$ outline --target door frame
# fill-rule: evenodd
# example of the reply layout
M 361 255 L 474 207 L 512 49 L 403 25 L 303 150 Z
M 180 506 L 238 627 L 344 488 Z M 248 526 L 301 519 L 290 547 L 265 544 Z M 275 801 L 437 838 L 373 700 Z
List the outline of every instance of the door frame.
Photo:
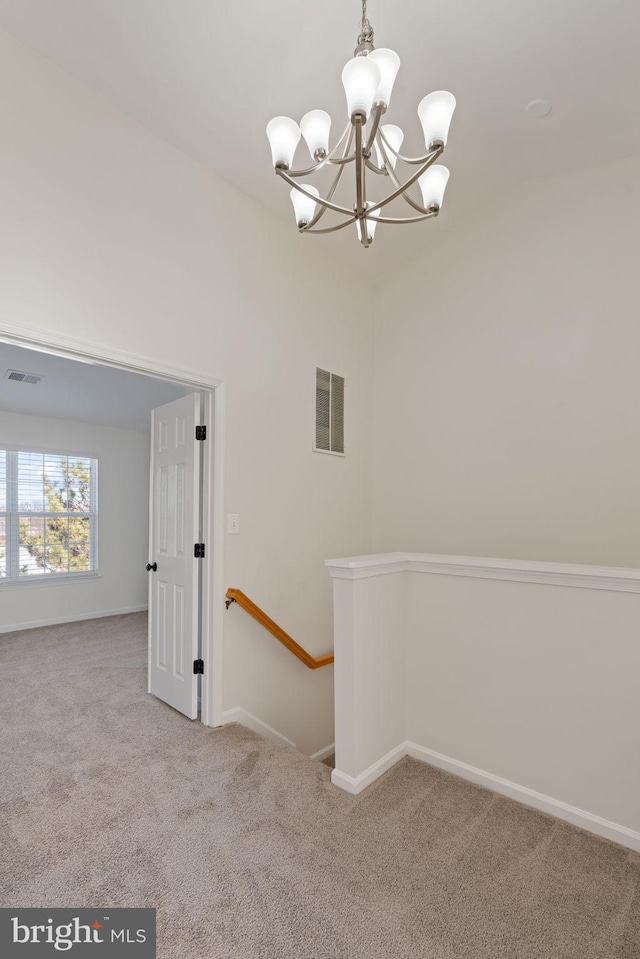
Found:
M 205 667 L 201 691 L 201 722 L 208 726 L 221 726 L 223 722 L 223 644 L 224 580 L 223 576 L 224 546 L 224 461 L 225 385 L 223 380 L 200 371 L 170 366 L 156 359 L 120 350 L 65 334 L 0 320 L 0 341 L 90 364 L 95 363 L 132 373 L 147 375 L 198 391 L 204 395 L 205 418 L 208 426 L 208 437 L 203 449 L 203 532 L 208 546 L 203 569 L 201 598 L 202 614 L 202 651 Z

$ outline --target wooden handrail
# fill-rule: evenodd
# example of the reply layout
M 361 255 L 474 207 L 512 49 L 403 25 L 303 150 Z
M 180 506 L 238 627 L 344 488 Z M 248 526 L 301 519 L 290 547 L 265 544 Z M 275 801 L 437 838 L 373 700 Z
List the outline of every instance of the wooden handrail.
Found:
M 278 625 L 259 607 L 248 598 L 241 590 L 230 588 L 226 592 L 227 608 L 234 602 L 243 608 L 310 669 L 315 669 L 334 663 L 334 654 L 330 653 L 315 659 Z

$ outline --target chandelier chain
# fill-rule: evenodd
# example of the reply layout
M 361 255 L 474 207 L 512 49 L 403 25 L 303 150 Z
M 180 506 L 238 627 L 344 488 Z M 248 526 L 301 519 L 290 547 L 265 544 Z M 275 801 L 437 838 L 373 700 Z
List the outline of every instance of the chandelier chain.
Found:
M 357 43 L 369 43 L 373 42 L 374 32 L 372 27 L 367 17 L 367 0 L 362 0 L 362 9 L 361 32 Z

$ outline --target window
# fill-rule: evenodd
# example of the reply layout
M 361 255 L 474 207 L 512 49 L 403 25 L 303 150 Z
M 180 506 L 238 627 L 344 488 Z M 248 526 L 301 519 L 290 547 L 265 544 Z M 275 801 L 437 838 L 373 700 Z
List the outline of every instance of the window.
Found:
M 97 569 L 97 460 L 86 456 L 16 450 L 0 450 L 0 583 L 34 581 L 39 577 L 61 577 L 89 573 Z
M 330 452 L 344 455 L 344 378 L 321 369 L 316 368 L 316 405 L 315 438 L 314 450 L 322 452 Z

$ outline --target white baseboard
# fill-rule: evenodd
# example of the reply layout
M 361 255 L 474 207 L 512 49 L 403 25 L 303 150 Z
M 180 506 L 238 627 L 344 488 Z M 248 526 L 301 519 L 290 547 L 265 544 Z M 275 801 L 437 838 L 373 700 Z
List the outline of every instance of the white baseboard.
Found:
M 71 613 L 61 617 L 51 618 L 35 621 L 0 626 L 0 633 L 5 633 L 48 626 L 114 616 L 146 611 L 148 608 L 147 604 L 144 605 L 118 609 L 77 614 Z
M 558 818 L 636 851 L 640 851 L 640 832 L 608 820 L 589 812 L 510 781 L 417 744 L 406 741 L 388 753 L 357 777 L 351 777 L 336 769 L 332 773 L 331 779 L 334 784 L 354 795 L 359 793 L 406 755 L 421 761 Z
M 408 756 L 427 763 L 532 807 L 640 852 L 640 832 L 612 822 L 589 812 L 492 774 L 419 745 L 408 742 L 404 746 Z
M 322 761 L 332 755 L 335 751 L 335 744 L 333 743 L 328 746 L 311 755 L 309 758 L 320 761 Z
M 332 783 L 353 795 L 357 795 L 405 756 L 407 755 L 406 744 L 400 744 L 372 765 L 356 778 L 352 777 L 335 768 L 332 772 L 331 779 Z
M 267 739 L 277 743 L 295 748 L 295 743 L 269 725 L 241 707 L 237 707 L 223 712 L 223 725 L 231 723 L 239 723 L 243 725 Z

